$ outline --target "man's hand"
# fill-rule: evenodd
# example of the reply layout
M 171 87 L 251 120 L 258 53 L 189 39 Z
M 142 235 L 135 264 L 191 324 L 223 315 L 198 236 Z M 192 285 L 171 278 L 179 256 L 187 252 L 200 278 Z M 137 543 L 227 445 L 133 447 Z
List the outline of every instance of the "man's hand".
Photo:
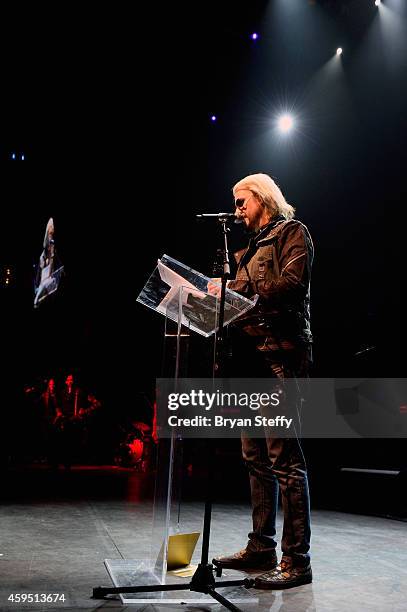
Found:
M 212 280 L 207 283 L 208 294 L 216 297 L 220 297 L 221 293 L 221 278 L 213 278 Z M 218 284 L 213 284 L 216 283 Z

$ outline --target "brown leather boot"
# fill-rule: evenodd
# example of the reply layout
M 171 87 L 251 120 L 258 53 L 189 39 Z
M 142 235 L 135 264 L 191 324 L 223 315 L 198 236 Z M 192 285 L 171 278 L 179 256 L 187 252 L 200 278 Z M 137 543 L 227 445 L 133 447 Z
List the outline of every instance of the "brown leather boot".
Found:
M 310 583 L 312 582 L 312 572 L 310 563 L 303 566 L 295 566 L 291 557 L 283 557 L 280 564 L 273 570 L 260 575 L 255 578 L 254 588 L 263 589 L 268 589 L 272 590 L 277 589 L 287 589 Z
M 213 558 L 212 562 L 216 567 L 220 567 L 224 569 L 249 570 L 270 570 L 277 567 L 277 556 L 275 550 L 259 551 L 249 551 L 246 549 L 242 549 L 242 550 L 229 556 Z

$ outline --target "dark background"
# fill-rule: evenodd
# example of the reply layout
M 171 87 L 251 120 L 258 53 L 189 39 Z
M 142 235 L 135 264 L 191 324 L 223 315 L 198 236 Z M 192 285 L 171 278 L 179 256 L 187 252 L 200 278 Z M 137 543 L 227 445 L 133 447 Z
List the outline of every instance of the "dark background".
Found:
M 404 376 L 406 328 L 403 293 L 405 282 L 405 151 L 407 83 L 406 7 L 400 0 L 387 0 L 379 10 L 369 1 L 254 0 L 250 2 L 159 3 L 84 7 L 77 3 L 61 6 L 3 3 L 1 10 L 2 111 L 0 115 L 1 197 L 0 265 L 13 267 L 12 286 L 1 289 L 4 423 L 15 420 L 21 388 L 40 377 L 63 376 L 72 369 L 86 385 L 93 387 L 113 411 L 124 406 L 137 411 L 138 392 L 152 397 L 154 381 L 160 370 L 163 320 L 135 302 L 159 255 L 168 254 L 209 275 L 219 241 L 215 224 L 195 222 L 195 213 L 233 210 L 231 187 L 246 174 L 262 171 L 273 176 L 310 230 L 315 243 L 312 297 L 315 376 Z M 57 250 L 67 272 L 58 293 L 34 311 L 32 282 L 48 217 L 54 217 Z M 383 451 L 383 443 L 365 446 L 337 440 L 339 451 L 375 467 L 405 463 L 404 441 L 391 443 L 395 454 Z M 288 109 L 298 118 L 295 131 L 285 138 L 273 127 L 276 115 Z M 232 227 L 231 246 L 235 249 L 245 240 L 240 227 Z M 319 456 L 322 442 L 308 443 L 310 456 Z M 338 45 L 345 49 L 341 59 L 334 56 Z M 249 38 L 253 31 L 260 33 L 257 42 Z

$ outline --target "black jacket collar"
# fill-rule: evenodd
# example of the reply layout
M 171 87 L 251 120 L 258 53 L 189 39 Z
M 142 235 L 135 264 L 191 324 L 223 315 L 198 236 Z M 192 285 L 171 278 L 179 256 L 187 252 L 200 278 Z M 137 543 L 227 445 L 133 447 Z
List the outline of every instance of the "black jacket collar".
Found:
M 257 231 L 250 234 L 250 242 L 254 242 L 256 243 L 266 235 L 272 229 L 278 224 L 286 219 L 281 215 L 276 216 L 278 217 L 273 217 L 273 219 L 269 221 L 266 225 L 258 229 Z

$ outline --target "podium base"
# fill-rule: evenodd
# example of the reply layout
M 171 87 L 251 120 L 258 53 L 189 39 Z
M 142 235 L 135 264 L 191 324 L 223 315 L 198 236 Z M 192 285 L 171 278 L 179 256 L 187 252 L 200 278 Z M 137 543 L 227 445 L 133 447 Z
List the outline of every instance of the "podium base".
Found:
M 148 585 L 160 585 L 160 578 L 155 574 L 150 561 L 119 559 L 107 559 L 104 563 L 107 571 L 115 587 L 124 587 L 128 585 L 135 585 L 139 586 Z M 152 604 L 214 604 L 214 599 L 207 594 L 185 590 L 180 591 L 155 591 L 135 593 L 121 593 L 120 598 L 123 605 Z M 245 587 L 223 587 L 220 593 L 233 604 L 241 605 L 245 611 L 248 606 L 257 606 L 258 598 L 253 596 Z M 165 584 L 176 585 L 186 580 L 167 573 Z M 232 571 L 228 577 L 234 579 L 247 578 L 243 573 Z

